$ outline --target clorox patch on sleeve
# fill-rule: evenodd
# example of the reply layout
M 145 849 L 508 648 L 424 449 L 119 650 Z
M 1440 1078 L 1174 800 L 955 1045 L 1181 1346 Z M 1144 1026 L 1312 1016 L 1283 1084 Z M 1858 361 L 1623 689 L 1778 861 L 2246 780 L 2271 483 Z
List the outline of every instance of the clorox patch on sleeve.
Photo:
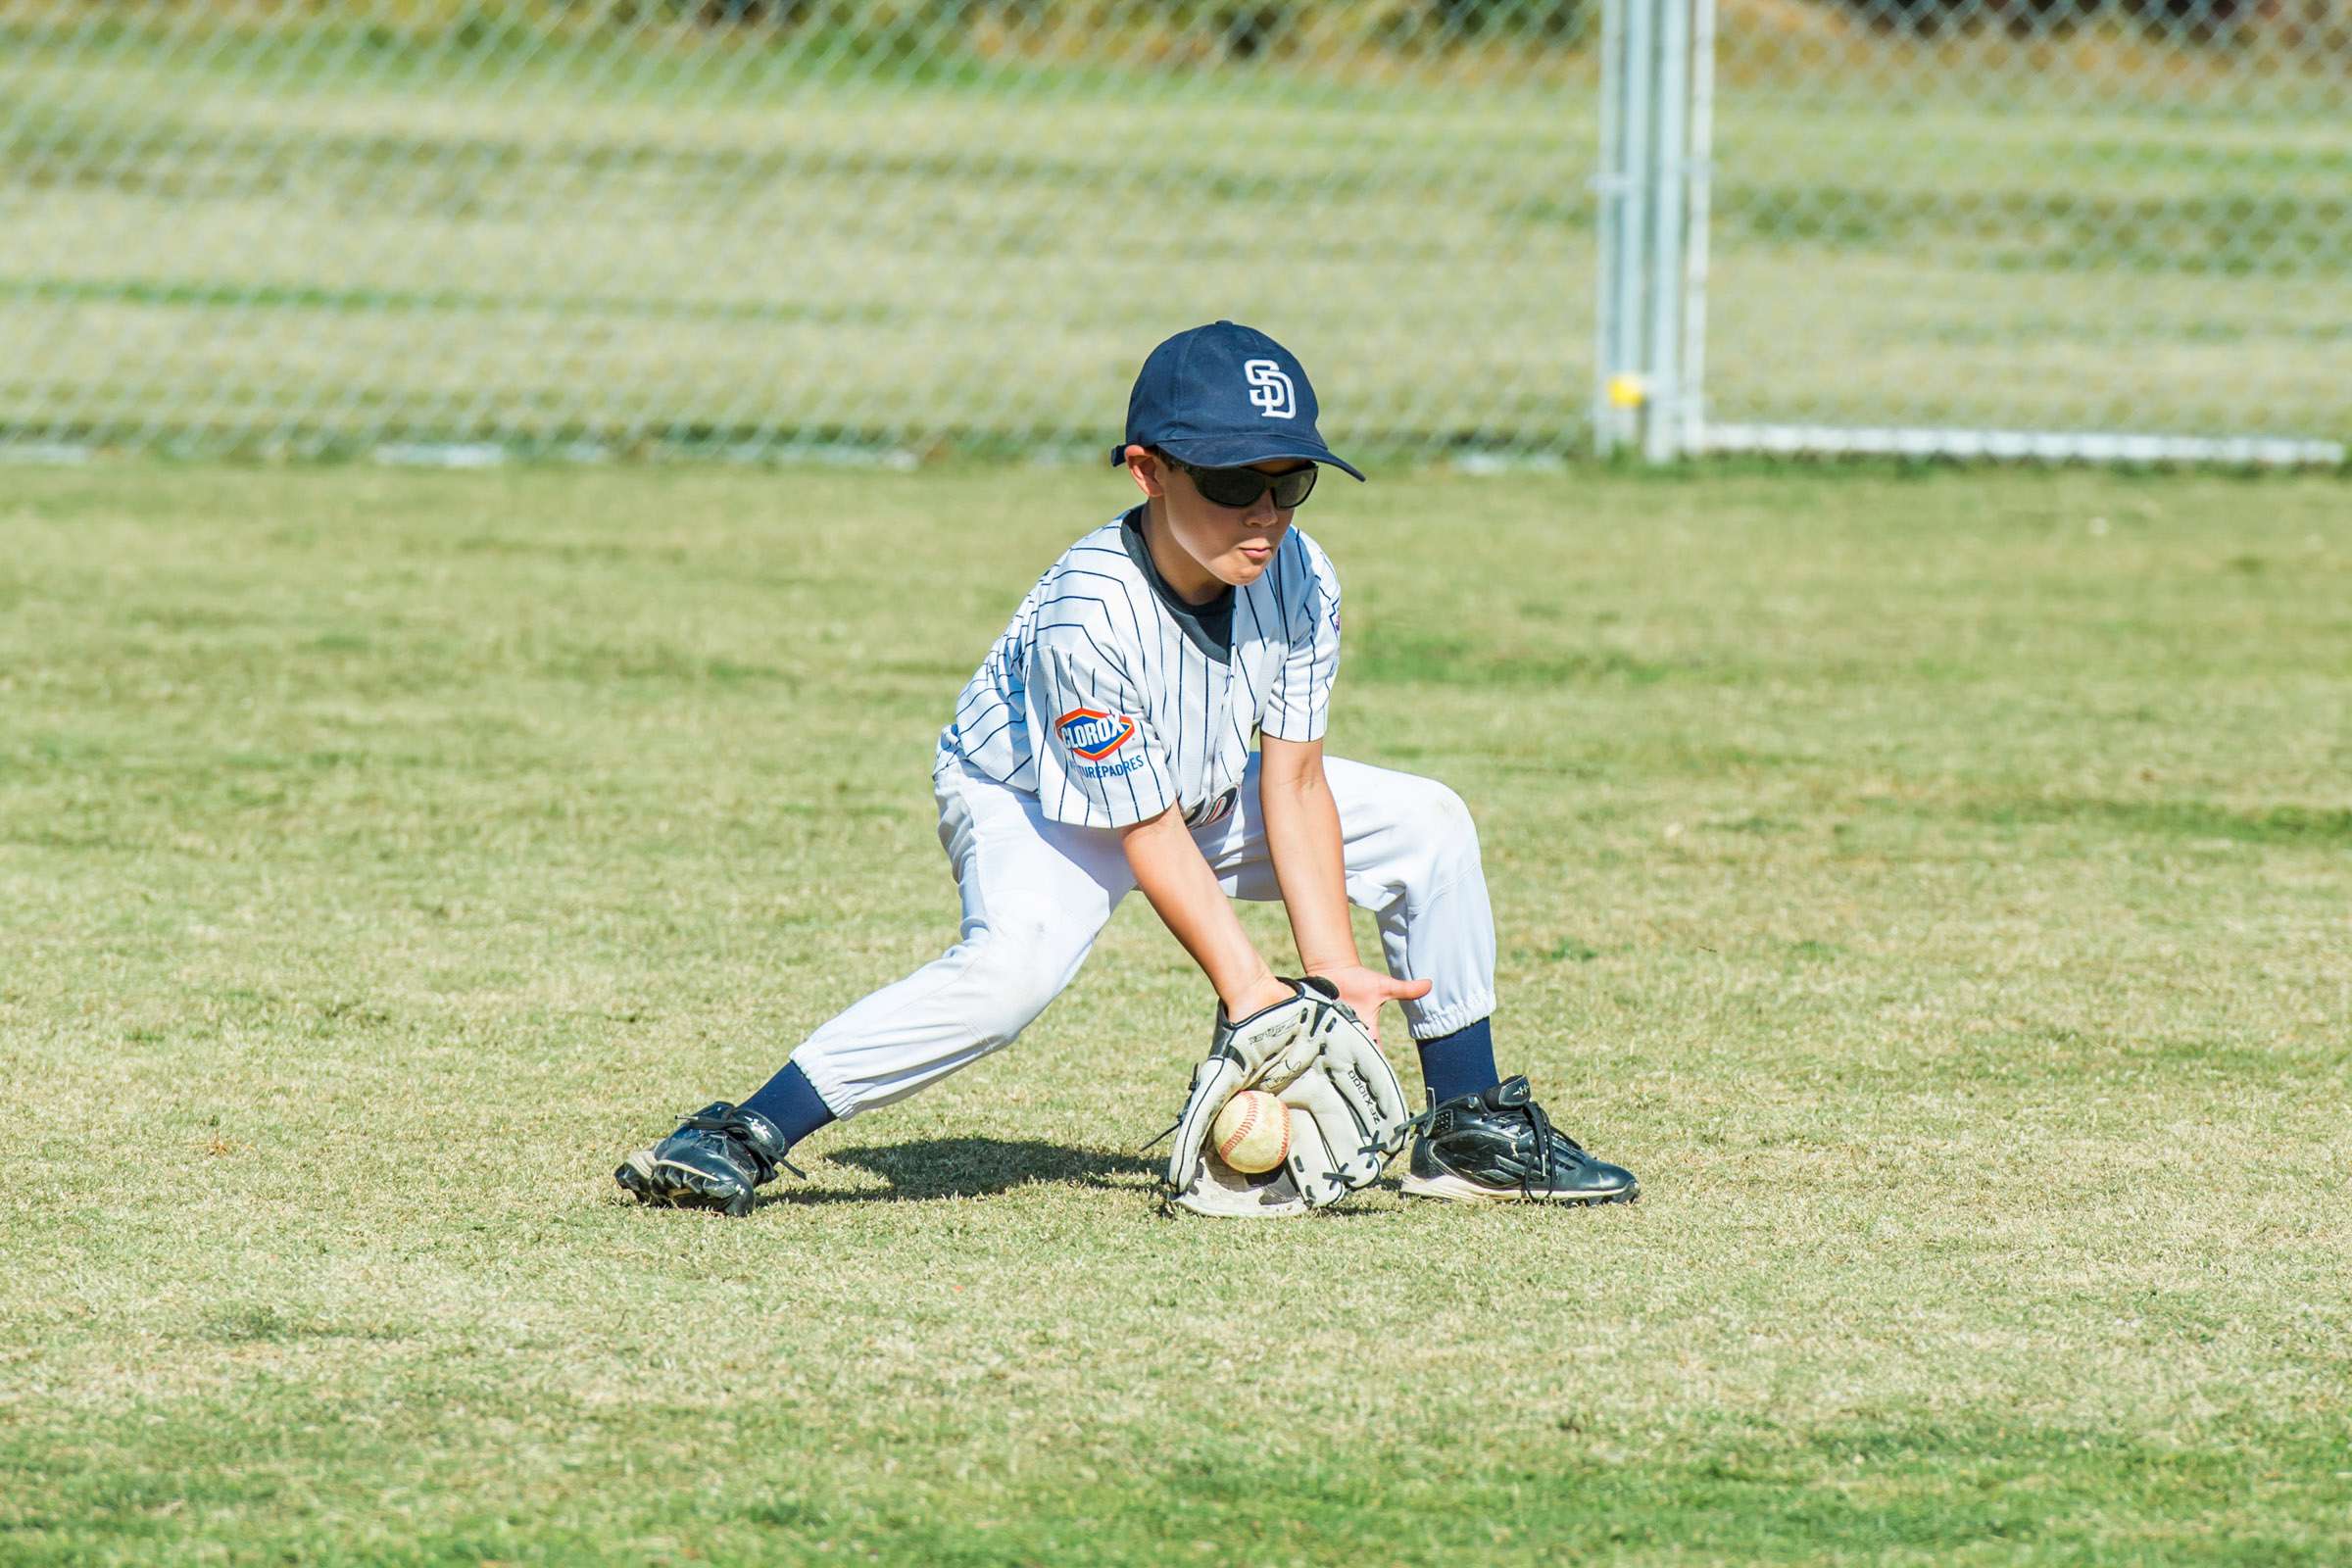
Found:
M 1065 749 L 1085 761 L 1099 761 L 1116 752 L 1136 734 L 1137 724 L 1132 716 L 1080 707 L 1064 713 L 1055 720 L 1056 733 Z

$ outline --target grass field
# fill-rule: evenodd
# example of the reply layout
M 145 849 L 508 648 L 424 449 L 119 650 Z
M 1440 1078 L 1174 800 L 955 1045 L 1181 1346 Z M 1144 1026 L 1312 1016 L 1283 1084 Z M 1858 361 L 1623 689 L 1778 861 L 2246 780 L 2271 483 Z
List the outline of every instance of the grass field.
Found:
M 1334 750 L 1446 777 L 1479 814 L 1502 937 L 1500 1041 L 1571 1129 L 1644 1178 L 1640 1206 L 1592 1213 L 1430 1211 L 1382 1190 L 1328 1217 L 1265 1228 L 1161 1218 L 1140 1144 L 1164 1122 L 1206 1034 L 1204 990 L 1140 901 L 1129 901 L 1077 987 L 1014 1047 L 916 1101 L 825 1131 L 751 1220 L 636 1211 L 609 1169 L 680 1111 L 756 1086 L 809 1026 L 953 938 L 924 771 L 953 692 L 1039 568 L 1119 495 L 1096 470 L 409 472 L 133 466 L 7 472 L 0 514 L 0 1050 L 11 1161 L 0 1237 L 0 1562 L 455 1562 L 2322 1564 L 2352 1556 L 2352 536 L 2340 482 L 1988 472 L 1387 479 L 1313 507 L 1350 594 Z
M 240 32 L 171 21 L 98 35 L 64 25 L 0 34 L 0 435 L 272 451 L 415 439 L 768 445 L 787 438 L 974 449 L 1095 439 L 1145 343 L 1219 316 L 1266 323 L 1345 398 L 1353 439 L 1399 450 L 1577 445 L 1592 392 L 1596 55 L 1539 50 L 1540 67 L 1468 77 L 1442 57 L 1375 56 L 1338 79 L 1283 69 L 1179 69 L 1126 37 L 1096 37 L 1086 71 L 964 57 L 944 37 L 916 69 L 875 73 L 818 49 L 638 46 L 587 32 L 541 53 L 372 46 L 354 28 Z M 2293 78 L 2211 50 L 2125 56 L 2085 38 L 2058 58 L 1942 59 L 1830 23 L 1834 8 L 1728 4 L 1714 168 L 1707 393 L 1714 419 L 2145 429 L 2352 439 L 2344 297 L 2352 282 L 2352 161 L 2341 77 Z

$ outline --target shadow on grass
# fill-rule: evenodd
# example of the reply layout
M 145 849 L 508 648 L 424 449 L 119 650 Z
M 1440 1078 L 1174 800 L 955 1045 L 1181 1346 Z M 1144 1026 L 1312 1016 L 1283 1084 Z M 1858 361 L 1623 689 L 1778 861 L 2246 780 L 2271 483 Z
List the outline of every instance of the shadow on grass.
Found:
M 920 1140 L 900 1144 L 830 1151 L 823 1158 L 876 1174 L 890 1183 L 888 1190 L 827 1191 L 791 1186 L 763 1201 L 800 1202 L 887 1201 L 985 1196 L 1036 1184 L 1073 1184 L 1106 1190 L 1133 1190 L 1134 1182 L 1117 1178 L 1151 1178 L 1162 1168 L 1159 1163 L 1137 1154 L 1077 1149 L 1037 1141 L 970 1137 Z

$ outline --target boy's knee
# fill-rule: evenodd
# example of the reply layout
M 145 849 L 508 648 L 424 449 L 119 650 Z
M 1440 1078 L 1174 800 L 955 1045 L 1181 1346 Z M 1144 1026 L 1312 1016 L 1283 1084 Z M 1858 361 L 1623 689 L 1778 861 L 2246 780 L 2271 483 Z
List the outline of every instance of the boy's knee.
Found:
M 1465 858 L 1475 860 L 1479 852 L 1476 826 L 1466 804 L 1452 788 L 1433 780 L 1422 780 L 1411 806 L 1408 830 L 1411 841 L 1440 864 Z
M 964 977 L 971 1023 L 983 1038 L 1008 1042 L 1051 1004 L 1066 986 L 1085 950 L 1067 951 L 1067 945 L 1054 941 L 1051 929 L 1039 922 L 1015 921 L 981 934 L 972 941 Z

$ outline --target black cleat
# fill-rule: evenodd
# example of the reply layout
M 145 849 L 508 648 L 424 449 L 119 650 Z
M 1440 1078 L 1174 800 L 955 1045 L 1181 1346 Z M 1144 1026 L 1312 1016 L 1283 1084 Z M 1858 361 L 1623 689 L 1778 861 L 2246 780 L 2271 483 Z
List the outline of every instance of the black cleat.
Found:
M 720 1102 L 686 1119 L 674 1132 L 652 1147 L 634 1153 L 614 1172 L 615 1181 L 645 1204 L 688 1208 L 716 1208 L 736 1217 L 751 1213 L 755 1189 L 773 1180 L 778 1166 L 794 1169 L 785 1158 L 789 1147 L 776 1127 L 760 1113 Z
M 1634 1201 L 1640 1186 L 1631 1172 L 1593 1157 L 1571 1138 L 1553 1128 L 1545 1112 L 1534 1102 L 1527 1077 L 1516 1076 L 1495 1087 L 1436 1105 L 1424 1115 L 1401 1186 L 1403 1196 L 1466 1201 L 1532 1200 L 1586 1204 Z

